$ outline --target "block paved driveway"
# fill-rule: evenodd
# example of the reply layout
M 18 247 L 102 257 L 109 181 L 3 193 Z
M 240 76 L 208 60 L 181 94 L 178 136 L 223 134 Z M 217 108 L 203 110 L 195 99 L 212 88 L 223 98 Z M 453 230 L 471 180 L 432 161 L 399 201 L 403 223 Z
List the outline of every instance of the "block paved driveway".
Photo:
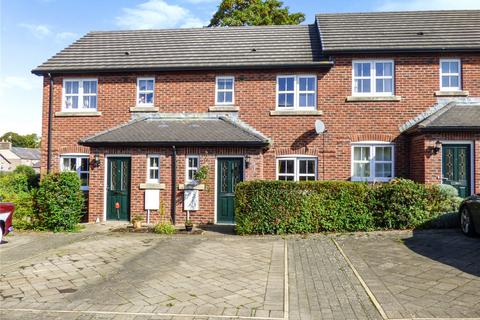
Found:
M 331 236 L 251 237 L 211 234 L 184 236 L 167 236 L 115 233 L 89 229 L 79 234 L 52 234 L 20 233 L 6 239 L 10 242 L 0 246 L 0 319 L 249 319 L 382 319 L 382 311 L 391 319 L 410 318 L 457 317 L 472 318 L 480 316 L 479 239 L 467 239 L 456 232 L 392 233 L 377 233 Z M 372 296 L 368 292 L 354 272 L 347 259 L 365 282 Z M 380 303 L 380 311 L 372 302 L 372 297 Z

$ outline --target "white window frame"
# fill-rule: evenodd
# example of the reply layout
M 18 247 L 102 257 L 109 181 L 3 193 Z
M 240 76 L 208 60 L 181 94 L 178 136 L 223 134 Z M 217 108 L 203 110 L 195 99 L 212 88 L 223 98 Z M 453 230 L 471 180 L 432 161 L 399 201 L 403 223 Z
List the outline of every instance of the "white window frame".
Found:
M 153 77 L 138 77 L 137 80 L 137 84 L 136 101 L 136 105 L 139 106 L 153 106 L 155 101 L 155 78 Z M 152 81 L 153 81 L 153 89 L 151 90 L 145 90 L 141 91 L 140 88 L 140 81 L 143 81 L 141 80 Z M 140 103 L 139 98 L 141 93 L 146 93 L 144 94 L 152 93 L 152 103 Z
M 391 96 L 395 95 L 395 65 L 394 60 L 380 60 L 375 59 L 371 60 L 352 60 L 352 96 Z M 376 63 L 392 63 L 392 74 L 391 78 L 392 82 L 392 92 L 376 92 L 376 82 L 377 78 L 380 79 L 390 79 L 390 76 L 382 76 L 376 77 Z M 370 63 L 370 77 L 361 76 L 356 78 L 355 73 L 355 63 Z M 355 92 L 355 79 L 370 79 L 370 86 L 371 92 Z
M 461 59 L 457 58 L 450 58 L 446 59 L 440 59 L 439 64 L 439 79 L 440 91 L 458 91 L 462 90 L 462 77 L 461 72 L 462 68 Z M 459 68 L 458 73 L 443 73 L 442 68 L 442 63 L 444 62 L 458 62 L 458 64 Z M 458 76 L 458 87 L 443 87 L 442 84 L 442 76 L 448 76 L 452 77 L 454 76 Z
M 80 179 L 80 177 L 82 173 L 86 173 L 88 174 L 87 185 L 85 186 L 81 186 L 81 190 L 84 191 L 88 191 L 89 189 L 90 167 L 90 162 L 89 155 L 87 154 L 63 154 L 61 155 L 60 156 L 60 168 L 62 172 L 76 172 Z M 74 171 L 70 170 L 70 167 L 66 168 L 64 165 L 64 159 L 67 159 L 65 158 L 71 159 L 75 159 L 76 163 L 76 170 Z M 86 158 L 88 161 L 88 171 L 82 171 L 81 168 L 81 160 Z
M 62 97 L 62 111 L 67 112 L 84 112 L 89 111 L 96 112 L 98 109 L 99 100 L 98 97 L 98 79 L 94 78 L 63 78 Z M 83 94 L 83 81 L 95 81 L 96 82 L 97 94 Z M 96 103 L 96 108 L 83 108 L 83 96 L 97 96 Z M 78 94 L 66 94 L 66 82 L 79 82 L 79 90 Z M 66 107 L 66 95 L 71 96 L 78 96 L 78 109 L 70 108 Z
M 234 105 L 235 101 L 235 77 L 233 76 L 216 76 L 215 81 L 215 104 L 218 105 Z M 218 93 L 220 92 L 231 92 L 232 94 L 232 101 L 230 102 L 222 102 L 218 101 Z M 220 80 L 232 80 L 232 89 L 219 89 L 218 84 L 219 79 Z
M 152 154 L 147 156 L 147 175 L 146 179 L 147 183 L 160 183 L 160 163 L 161 159 L 160 155 L 156 154 Z M 158 178 L 156 179 L 152 179 L 150 178 L 150 174 L 151 170 L 158 170 Z M 158 160 L 158 167 L 153 167 L 152 168 L 150 160 L 153 158 L 157 158 Z
M 314 156 L 301 155 L 297 156 L 298 155 L 293 155 L 291 156 L 288 155 L 284 156 L 280 156 L 276 158 L 276 180 L 280 180 L 278 176 L 291 176 L 295 177 L 293 181 L 301 181 L 298 179 L 302 176 L 314 176 L 314 181 L 318 180 L 318 158 Z M 299 171 L 299 167 L 300 169 L 299 162 L 302 160 L 312 160 L 314 161 L 314 165 L 315 171 L 313 175 L 311 174 L 300 174 Z M 282 161 L 283 160 L 293 160 L 294 162 L 294 173 L 292 174 L 286 174 L 282 173 L 282 175 L 279 171 L 280 167 L 280 161 Z
M 387 142 L 377 141 L 363 141 L 365 142 L 352 143 L 351 148 L 351 180 L 354 181 L 382 182 L 387 182 L 395 178 L 395 144 Z M 376 177 L 375 166 L 376 163 L 391 163 L 392 167 L 392 177 Z M 354 164 L 359 162 L 368 163 L 370 164 L 370 177 L 360 177 L 354 176 Z M 376 161 L 375 158 L 376 147 L 391 147 L 392 161 Z M 362 161 L 354 160 L 354 147 L 370 147 L 369 161 Z
M 185 159 L 185 180 L 186 184 L 196 183 L 197 181 L 194 179 L 189 179 L 189 171 L 191 170 L 195 170 L 197 173 L 200 168 L 200 157 L 197 155 L 187 155 Z M 197 167 L 190 167 L 189 164 L 189 159 L 190 159 L 193 158 L 197 159 Z
M 318 92 L 317 87 L 317 74 L 283 74 L 281 75 L 277 75 L 276 80 L 276 110 L 280 111 L 285 110 L 285 111 L 298 110 L 317 110 L 317 96 Z M 303 107 L 299 106 L 299 97 L 300 93 L 314 93 L 314 105 L 312 106 Z M 279 93 L 289 94 L 293 93 L 294 97 L 293 102 L 293 107 L 279 107 L 278 103 L 279 101 Z M 300 91 L 299 86 L 299 82 L 300 84 L 299 78 L 314 78 L 314 91 Z M 292 92 L 291 90 L 281 91 L 279 89 L 279 80 L 283 78 L 294 78 L 294 89 Z

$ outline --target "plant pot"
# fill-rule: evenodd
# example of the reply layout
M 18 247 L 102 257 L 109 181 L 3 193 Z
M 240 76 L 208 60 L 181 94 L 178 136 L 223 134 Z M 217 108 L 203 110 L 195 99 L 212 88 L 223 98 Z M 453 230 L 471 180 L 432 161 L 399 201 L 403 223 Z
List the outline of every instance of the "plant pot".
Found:
M 133 228 L 136 229 L 140 229 L 142 226 L 142 221 L 133 221 Z
M 193 225 L 185 225 L 185 227 L 186 231 L 191 232 L 193 228 Z

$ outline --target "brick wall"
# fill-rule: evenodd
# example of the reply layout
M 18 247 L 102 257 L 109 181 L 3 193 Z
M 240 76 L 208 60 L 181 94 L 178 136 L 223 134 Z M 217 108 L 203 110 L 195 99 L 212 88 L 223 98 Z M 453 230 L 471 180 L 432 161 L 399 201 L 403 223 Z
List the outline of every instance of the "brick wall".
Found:
M 76 75 L 72 77 L 98 77 L 98 110 L 103 114 L 98 117 L 53 117 L 52 144 L 52 169 L 59 170 L 59 156 L 63 153 L 89 153 L 89 149 L 76 145 L 79 139 L 127 121 L 131 118 L 130 108 L 135 105 L 137 76 L 154 76 L 156 81 L 155 90 L 155 105 L 162 112 L 206 112 L 215 102 L 215 75 L 235 75 L 235 104 L 239 109 L 240 118 L 274 140 L 273 147 L 258 157 L 259 178 L 276 179 L 276 157 L 280 155 L 295 154 L 317 155 L 318 159 L 318 179 L 350 179 L 351 167 L 351 142 L 371 140 L 390 141 L 396 144 L 396 176 L 410 176 L 419 181 L 431 182 L 435 173 L 422 174 L 422 158 L 419 150 L 415 151 L 408 143 L 410 139 L 399 134 L 398 127 L 433 105 L 437 101 L 433 93 L 439 89 L 439 59 L 448 55 L 417 54 L 413 55 L 378 55 L 334 56 L 335 64 L 331 69 L 297 70 L 246 70 L 207 72 L 130 73 L 126 74 Z M 346 97 L 351 95 L 352 85 L 351 67 L 353 59 L 393 59 L 395 63 L 395 95 L 402 97 L 400 102 L 346 102 Z M 271 116 L 270 111 L 275 110 L 276 96 L 276 77 L 280 74 L 316 74 L 318 79 L 318 109 L 324 112 L 322 116 Z M 480 54 L 457 54 L 462 60 L 463 89 L 469 91 L 471 96 L 480 96 Z M 97 188 L 103 188 L 103 170 L 97 167 L 91 177 L 91 205 L 92 218 L 103 212 L 103 195 Z M 132 165 L 138 173 L 133 174 L 132 188 L 146 177 L 146 149 L 124 150 L 132 156 Z M 44 86 L 42 135 L 45 142 L 47 135 L 49 81 L 45 77 Z M 62 87 L 63 75 L 57 75 L 54 81 L 54 112 L 61 111 Z M 323 136 L 314 134 L 314 124 L 317 119 L 324 120 L 328 132 Z M 167 150 L 162 161 L 162 178 L 171 179 L 163 175 L 171 169 Z M 42 171 L 46 169 L 46 143 L 42 143 Z M 211 204 L 206 204 L 205 211 L 197 214 L 212 218 Z M 183 163 L 179 162 L 179 184 L 184 174 Z M 212 197 L 211 191 L 201 191 L 201 198 Z M 141 210 L 132 201 L 132 211 Z M 412 143 L 422 146 L 422 141 L 413 139 Z M 238 151 L 232 149 L 221 151 L 230 154 Z M 215 151 L 210 154 L 209 161 L 214 161 Z M 118 150 L 107 150 L 111 153 L 121 152 Z

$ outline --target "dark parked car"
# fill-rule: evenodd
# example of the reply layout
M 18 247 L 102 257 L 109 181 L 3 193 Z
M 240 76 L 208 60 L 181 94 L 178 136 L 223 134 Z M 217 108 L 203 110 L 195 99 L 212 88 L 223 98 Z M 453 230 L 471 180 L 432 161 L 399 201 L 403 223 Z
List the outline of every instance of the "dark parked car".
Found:
M 13 213 L 15 208 L 13 203 L 6 203 L 0 202 L 0 245 L 2 242 L 3 236 L 7 235 L 7 234 L 13 230 L 12 225 L 12 221 Z
M 460 223 L 461 229 L 463 233 L 469 236 L 473 236 L 475 233 L 480 234 L 480 194 L 476 194 L 478 195 L 473 195 L 465 199 L 462 203 L 459 210 L 460 214 Z

